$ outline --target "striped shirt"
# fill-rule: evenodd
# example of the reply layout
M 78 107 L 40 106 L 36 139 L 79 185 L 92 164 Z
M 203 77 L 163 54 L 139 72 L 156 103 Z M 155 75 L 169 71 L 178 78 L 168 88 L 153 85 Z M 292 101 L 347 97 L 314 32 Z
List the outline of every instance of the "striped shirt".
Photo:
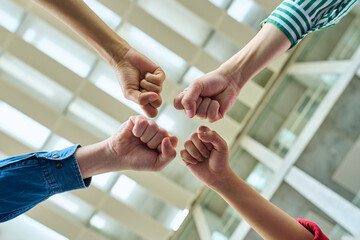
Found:
M 270 16 L 261 23 L 261 25 L 266 22 L 270 22 L 282 30 L 287 36 L 290 39 L 292 47 L 294 46 L 304 38 L 308 33 L 325 29 L 339 22 L 341 18 L 345 16 L 360 0 L 285 0 L 272 12 Z

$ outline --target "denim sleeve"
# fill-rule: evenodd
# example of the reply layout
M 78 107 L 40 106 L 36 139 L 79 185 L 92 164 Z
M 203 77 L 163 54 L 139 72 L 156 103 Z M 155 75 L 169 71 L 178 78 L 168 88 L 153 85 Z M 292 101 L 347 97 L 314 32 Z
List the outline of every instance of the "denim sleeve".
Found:
M 83 180 L 74 153 L 79 146 L 78 144 L 68 148 L 51 152 L 38 152 L 6 159 L 0 161 L 0 222 L 7 221 L 27 211 L 39 203 L 45 200 L 55 194 L 77 189 L 85 188 L 90 186 L 91 178 Z

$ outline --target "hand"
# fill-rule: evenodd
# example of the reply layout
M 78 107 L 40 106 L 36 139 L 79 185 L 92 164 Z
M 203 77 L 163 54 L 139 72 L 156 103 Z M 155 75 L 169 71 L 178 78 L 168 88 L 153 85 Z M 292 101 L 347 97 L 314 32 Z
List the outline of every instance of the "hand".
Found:
M 111 153 L 110 164 L 112 171 L 117 170 L 137 170 L 158 171 L 164 168 L 169 162 L 175 158 L 176 154 L 175 148 L 177 144 L 177 138 L 174 136 L 169 136 L 166 130 L 159 128 L 153 121 L 149 121 L 141 116 L 134 116 L 124 123 L 123 123 L 115 134 L 107 140 L 107 145 Z
M 184 144 L 185 149 L 181 150 L 181 156 L 183 160 L 189 169 L 196 177 L 210 187 L 220 181 L 223 177 L 228 175 L 231 171 L 228 161 L 229 155 L 227 145 L 225 141 L 215 132 L 204 126 L 200 126 L 197 133 L 193 133 L 190 140 L 186 141 Z
M 129 49 L 121 60 L 115 62 L 113 67 L 118 80 L 122 89 L 124 97 L 140 105 L 148 117 L 155 117 L 158 112 L 157 108 L 163 103 L 160 94 L 162 88 L 162 84 L 165 78 L 165 74 L 162 69 L 146 57 L 134 49 L 130 47 Z
M 184 109 L 188 117 L 191 118 L 197 115 L 201 118 L 206 119 L 211 122 L 216 121 L 224 117 L 225 113 L 232 107 L 235 102 L 241 88 L 232 79 L 230 74 L 226 74 L 223 70 L 218 69 L 204 75 L 193 82 L 182 92 L 174 99 L 174 105 L 176 109 Z

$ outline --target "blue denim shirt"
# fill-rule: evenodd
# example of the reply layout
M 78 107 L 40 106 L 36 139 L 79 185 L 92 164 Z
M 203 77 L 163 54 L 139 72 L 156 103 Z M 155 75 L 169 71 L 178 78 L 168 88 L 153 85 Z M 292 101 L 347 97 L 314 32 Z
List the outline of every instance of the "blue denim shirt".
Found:
M 0 160 L 0 222 L 7 221 L 27 211 L 39 203 L 45 200 L 55 194 L 77 189 L 84 188 L 90 186 L 91 178 L 83 180 L 74 154 L 79 145 L 74 146 L 61 150 L 49 152 L 39 152 L 13 157 L 6 159 Z

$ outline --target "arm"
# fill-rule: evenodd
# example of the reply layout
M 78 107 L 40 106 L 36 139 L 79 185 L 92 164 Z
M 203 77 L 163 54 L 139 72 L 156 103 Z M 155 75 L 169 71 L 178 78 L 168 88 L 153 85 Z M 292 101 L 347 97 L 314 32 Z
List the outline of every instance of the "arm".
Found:
M 225 113 L 230 109 L 235 102 L 238 95 L 243 85 L 271 62 L 287 50 L 291 46 L 291 42 L 282 31 L 272 24 L 266 23 L 259 32 L 245 47 L 223 64 L 217 69 L 204 75 L 190 84 L 188 88 L 174 99 L 174 105 L 176 109 L 185 109 L 187 116 L 191 118 L 197 115 L 201 118 L 208 119 L 211 123 L 224 117 Z
M 107 140 L 84 147 L 77 145 L 58 151 L 33 153 L 2 160 L 0 162 L 0 222 L 7 221 L 25 212 L 55 194 L 88 187 L 91 181 L 91 177 L 98 174 L 114 171 L 131 170 L 135 170 L 158 171 L 165 167 L 176 155 L 175 148 L 177 144 L 177 138 L 174 136 L 169 136 L 165 130 L 161 129 L 153 122 L 147 120 L 141 116 L 131 117 L 128 121 L 121 125 L 117 132 Z
M 130 119 L 121 125 L 117 132 L 110 138 L 102 142 L 80 148 L 76 151 L 75 156 L 79 165 L 82 178 L 86 178 L 103 173 L 108 172 L 127 170 L 146 171 L 159 171 L 165 167 L 171 160 L 175 158 L 176 154 L 175 148 L 177 144 L 177 138 L 174 136 L 169 136 L 166 130 L 159 128 L 155 122 L 148 120 L 141 116 L 130 117 Z
M 208 73 L 196 80 L 183 92 L 178 95 L 174 100 L 174 106 L 178 109 L 185 109 L 187 116 L 191 118 L 197 115 L 201 118 L 205 118 L 212 122 L 221 119 L 234 103 L 243 85 L 271 62 L 291 47 L 295 45 L 310 32 L 322 30 L 339 22 L 342 17 L 346 15 L 359 0 L 329 1 L 298 1 L 286 0 L 277 7 L 274 11 L 262 24 L 262 28 L 258 33 L 245 47 L 214 71 Z
M 157 109 L 161 104 L 161 98 L 159 94 L 161 90 L 162 83 L 165 79 L 165 75 L 162 69 L 147 58 L 134 49 L 123 39 L 105 24 L 82 0 L 33 0 L 38 4 L 58 18 L 66 24 L 94 48 L 100 55 L 114 70 L 121 86 L 125 97 L 141 105 L 146 114 L 150 117 L 155 117 L 157 114 Z
M 226 143 L 217 133 L 203 126 L 198 129 L 198 133 L 194 133 L 191 137 L 191 140 L 186 141 L 184 145 L 185 149 L 181 151 L 181 157 L 191 172 L 204 183 L 215 191 L 228 202 L 230 206 L 240 214 L 242 218 L 248 222 L 256 232 L 260 234 L 265 240 L 311 240 L 315 237 L 309 231 L 280 209 L 264 198 L 249 186 L 231 170 L 228 161 L 228 151 Z

